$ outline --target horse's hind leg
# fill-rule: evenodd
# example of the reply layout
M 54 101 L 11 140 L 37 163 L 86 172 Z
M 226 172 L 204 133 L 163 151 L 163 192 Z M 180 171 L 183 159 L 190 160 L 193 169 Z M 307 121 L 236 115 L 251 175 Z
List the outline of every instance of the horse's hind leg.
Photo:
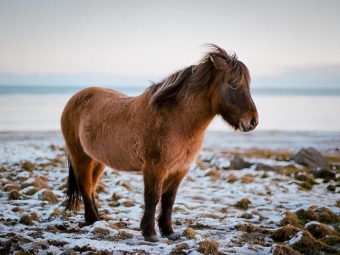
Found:
M 161 210 L 158 219 L 158 225 L 162 236 L 166 237 L 171 240 L 175 240 L 180 237 L 174 233 L 172 225 L 172 217 L 173 205 L 176 197 L 177 191 L 182 180 L 188 171 L 186 170 L 168 176 L 168 178 L 164 181 L 161 199 Z
M 98 169 L 100 165 L 94 160 L 83 152 L 77 151 L 77 153 L 72 153 L 72 149 L 69 149 L 72 163 L 75 171 L 75 175 L 77 180 L 78 188 L 83 199 L 85 210 L 85 223 L 89 225 L 92 224 L 100 219 L 97 208 L 95 204 L 94 196 L 95 188 L 95 184 L 93 184 L 93 173 L 96 168 L 98 173 Z M 98 179 L 96 177 L 96 182 Z
M 105 165 L 99 162 L 96 162 L 94 165 L 93 169 L 92 178 L 92 185 L 93 189 L 92 194 L 92 198 L 93 206 L 97 214 L 98 218 L 100 218 L 97 206 L 95 200 L 96 202 L 95 198 L 97 182 L 98 182 L 99 178 L 105 167 Z

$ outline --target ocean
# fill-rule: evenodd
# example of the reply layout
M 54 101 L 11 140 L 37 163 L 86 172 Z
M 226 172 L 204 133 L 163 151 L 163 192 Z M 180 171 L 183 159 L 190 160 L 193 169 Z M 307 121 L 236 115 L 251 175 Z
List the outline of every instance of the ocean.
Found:
M 318 88 L 301 89 L 295 88 L 285 89 L 263 88 L 252 88 L 251 93 L 259 113 L 259 124 L 256 130 L 269 131 L 333 131 L 340 132 L 340 89 L 322 89 Z M 72 95 L 83 88 L 82 87 L 66 86 L 0 86 L 0 132 L 9 131 L 56 131 L 60 130 L 60 116 L 65 105 Z M 233 131 L 221 118 L 216 117 L 207 129 L 211 131 Z M 115 89 L 128 95 L 135 96 L 143 92 L 146 87 L 112 87 Z

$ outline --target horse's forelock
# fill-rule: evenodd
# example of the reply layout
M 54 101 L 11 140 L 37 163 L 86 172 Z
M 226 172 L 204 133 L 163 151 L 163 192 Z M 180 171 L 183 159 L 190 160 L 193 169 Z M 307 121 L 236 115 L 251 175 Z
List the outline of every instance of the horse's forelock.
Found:
M 246 66 L 244 63 L 238 60 L 238 57 L 235 52 L 228 53 L 223 49 L 214 44 L 207 44 L 206 46 L 211 50 L 206 53 L 206 54 L 203 59 L 203 61 L 207 61 L 211 54 L 215 54 L 225 59 L 228 65 L 226 72 L 227 73 L 233 77 L 235 82 L 238 83 L 245 84 L 249 84 L 251 80 L 248 68 Z

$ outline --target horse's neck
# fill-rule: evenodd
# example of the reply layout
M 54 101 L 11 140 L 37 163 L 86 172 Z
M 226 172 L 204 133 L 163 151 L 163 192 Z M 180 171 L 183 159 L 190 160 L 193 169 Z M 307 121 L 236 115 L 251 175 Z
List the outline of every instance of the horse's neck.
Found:
M 208 99 L 206 95 L 202 94 L 195 97 L 189 102 L 183 101 L 184 102 L 179 102 L 176 111 L 178 111 L 178 115 L 181 115 L 183 120 L 179 125 L 183 125 L 184 129 L 191 133 L 204 132 L 214 117 L 215 115 L 212 110 L 211 103 L 209 99 Z

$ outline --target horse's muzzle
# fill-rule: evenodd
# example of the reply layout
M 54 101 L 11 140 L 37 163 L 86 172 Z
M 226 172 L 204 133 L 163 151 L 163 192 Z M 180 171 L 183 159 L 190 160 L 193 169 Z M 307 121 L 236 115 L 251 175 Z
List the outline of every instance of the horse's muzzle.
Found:
M 248 132 L 254 130 L 258 124 L 258 119 L 257 115 L 249 118 L 247 118 L 241 119 L 239 123 L 239 130 L 243 132 Z

